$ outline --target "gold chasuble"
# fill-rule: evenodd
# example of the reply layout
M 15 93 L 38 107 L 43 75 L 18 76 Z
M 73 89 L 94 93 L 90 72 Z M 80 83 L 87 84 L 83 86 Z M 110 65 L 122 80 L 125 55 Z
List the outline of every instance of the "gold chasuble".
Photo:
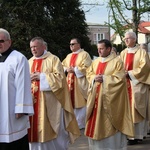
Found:
M 72 104 L 73 108 L 81 108 L 86 106 L 87 95 L 88 85 L 89 85 L 87 80 L 86 77 L 86 71 L 87 69 L 90 65 L 92 61 L 90 56 L 87 52 L 82 49 L 81 49 L 77 52 L 79 53 L 72 53 L 68 54 L 66 58 L 62 61 L 62 64 L 64 68 L 75 67 L 84 75 L 78 78 L 77 77 L 75 74 L 76 73 L 68 73 L 66 78 L 68 85 L 71 97 Z
M 127 72 L 128 70 L 128 73 L 130 77 L 130 79 L 127 79 L 128 89 L 129 97 L 131 106 L 132 114 L 132 118 L 134 123 L 138 123 L 146 119 L 150 120 L 150 111 L 147 110 L 149 109 L 147 105 L 149 97 L 149 93 L 150 77 L 150 62 L 148 54 L 144 50 L 140 49 L 140 46 L 136 45 L 133 49 L 127 48 L 121 52 L 120 57 L 124 63 L 124 67 Z
M 90 117 L 87 125 L 87 129 L 86 136 L 88 136 L 92 138 L 93 138 L 95 126 L 96 120 L 96 116 L 98 112 L 97 113 L 98 109 L 98 100 L 100 89 L 100 84 L 102 83 L 98 83 L 96 90 L 95 105 L 93 109 L 93 111 Z M 106 62 L 104 63 L 99 62 L 99 64 L 97 68 L 96 75 L 100 74 L 104 74 L 104 71 L 107 64 Z
M 75 97 L 74 92 L 75 90 L 74 89 L 75 75 L 74 73 L 69 73 L 68 78 L 68 85 L 71 96 L 71 98 L 73 109 L 75 105 L 75 98 L 74 95 Z M 70 62 L 70 67 L 75 67 L 76 65 L 76 63 L 75 65 L 78 54 L 72 54 Z
M 116 57 L 113 53 L 111 54 L 105 58 L 100 57 L 94 60 L 91 65 L 87 70 L 87 78 L 89 82 L 88 96 L 87 103 L 86 120 L 85 135 L 95 140 L 101 140 L 103 139 L 111 136 L 118 132 L 122 132 L 122 133 L 131 137 L 133 137 L 134 134 L 133 129 L 133 124 L 131 114 L 129 101 L 128 97 L 126 81 L 125 76 L 125 71 L 123 65 L 123 63 L 119 57 Z M 94 79 L 97 74 L 102 74 L 103 76 L 103 83 L 95 82 Z
M 58 57 L 54 55 L 49 52 L 47 52 L 39 59 L 35 59 L 35 57 L 32 57 L 29 61 L 30 71 L 33 72 L 37 71 L 43 73 L 44 73 L 45 76 L 50 88 L 50 90 L 40 90 L 40 86 L 39 81 L 32 81 L 31 87 L 33 96 L 34 106 L 35 112 L 34 116 L 30 118 L 31 127 L 29 130 L 29 142 L 46 142 L 54 139 L 57 138 L 58 133 L 60 128 L 61 116 L 63 110 L 64 123 L 65 129 L 69 134 L 70 139 L 71 143 L 73 143 L 75 139 L 79 137 L 80 136 L 80 132 L 73 110 L 69 92 L 64 71 L 60 61 Z

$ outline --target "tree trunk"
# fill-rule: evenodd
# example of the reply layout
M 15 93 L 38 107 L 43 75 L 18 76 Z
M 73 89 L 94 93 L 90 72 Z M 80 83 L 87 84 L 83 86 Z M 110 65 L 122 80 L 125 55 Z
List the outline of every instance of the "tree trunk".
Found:
M 137 40 L 138 38 L 138 23 L 139 25 L 138 19 L 138 15 L 137 4 L 137 0 L 132 0 L 133 8 L 132 14 L 133 22 L 133 32 L 135 32 L 137 36 Z

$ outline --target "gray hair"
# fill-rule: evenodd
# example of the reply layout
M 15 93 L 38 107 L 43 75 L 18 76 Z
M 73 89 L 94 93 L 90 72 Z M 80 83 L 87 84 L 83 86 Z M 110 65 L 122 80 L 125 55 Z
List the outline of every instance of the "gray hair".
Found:
M 130 32 L 126 32 L 125 34 L 126 35 L 124 36 L 129 35 L 133 38 L 136 39 L 137 37 L 135 33 L 136 32 L 128 31 Z
M 44 45 L 46 46 L 46 51 L 48 48 L 48 46 L 47 42 L 44 41 Z
M 10 36 L 9 32 L 6 30 L 2 28 L 0 28 L 0 33 L 3 33 L 4 34 L 6 38 L 10 40 L 11 39 Z
M 30 42 L 35 42 L 33 41 L 37 40 L 41 43 L 45 45 L 45 42 L 43 38 L 39 37 L 35 37 L 33 38 L 32 38 Z

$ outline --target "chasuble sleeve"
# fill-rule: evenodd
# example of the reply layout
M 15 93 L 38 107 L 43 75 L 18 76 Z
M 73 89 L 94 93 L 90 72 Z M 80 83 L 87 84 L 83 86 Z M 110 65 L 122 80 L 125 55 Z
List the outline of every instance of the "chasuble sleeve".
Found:
M 81 72 L 82 72 L 83 75 L 86 75 L 86 71 L 89 66 L 91 65 L 92 61 L 90 56 L 87 52 L 83 51 L 82 53 L 81 51 L 81 55 L 79 52 L 79 58 L 78 58 L 76 63 L 77 63 L 78 70 Z
M 47 60 L 43 62 L 43 68 L 44 72 L 46 75 L 46 77 L 52 91 L 55 92 L 63 88 L 63 84 L 62 80 L 64 80 L 64 71 L 61 63 L 59 59 L 58 57 L 57 59 L 57 57 L 53 55 L 54 56 L 52 56 L 48 58 L 47 59 Z
M 149 84 L 150 86 L 150 72 L 147 70 L 150 70 L 150 61 L 148 57 L 148 54 L 144 51 L 138 51 L 140 52 L 136 52 L 138 53 L 134 55 L 137 55 L 137 59 L 139 60 L 135 60 L 132 72 L 131 72 L 134 77 L 140 82 L 142 83 Z
M 128 96 L 127 87 L 125 76 L 125 72 L 122 61 L 117 59 L 108 64 L 107 68 L 105 71 L 105 79 L 102 85 L 103 85 L 102 94 L 102 99 L 105 110 L 110 119 L 113 126 L 117 129 L 121 131 L 125 134 L 131 136 L 133 136 L 133 126 L 130 108 Z M 113 68 L 114 72 L 113 70 L 112 73 L 110 68 Z M 127 128 L 124 128 L 128 126 L 128 130 Z

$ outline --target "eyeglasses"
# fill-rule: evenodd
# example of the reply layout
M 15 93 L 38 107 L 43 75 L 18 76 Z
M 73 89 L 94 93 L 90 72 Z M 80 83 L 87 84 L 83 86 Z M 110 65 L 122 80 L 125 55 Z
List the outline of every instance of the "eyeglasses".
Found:
M 0 43 L 4 43 L 5 42 L 9 40 L 0 40 Z
M 131 37 L 127 38 L 124 38 L 124 40 L 134 39 Z
M 70 46 L 72 46 L 76 44 L 79 44 L 77 43 L 70 43 Z

